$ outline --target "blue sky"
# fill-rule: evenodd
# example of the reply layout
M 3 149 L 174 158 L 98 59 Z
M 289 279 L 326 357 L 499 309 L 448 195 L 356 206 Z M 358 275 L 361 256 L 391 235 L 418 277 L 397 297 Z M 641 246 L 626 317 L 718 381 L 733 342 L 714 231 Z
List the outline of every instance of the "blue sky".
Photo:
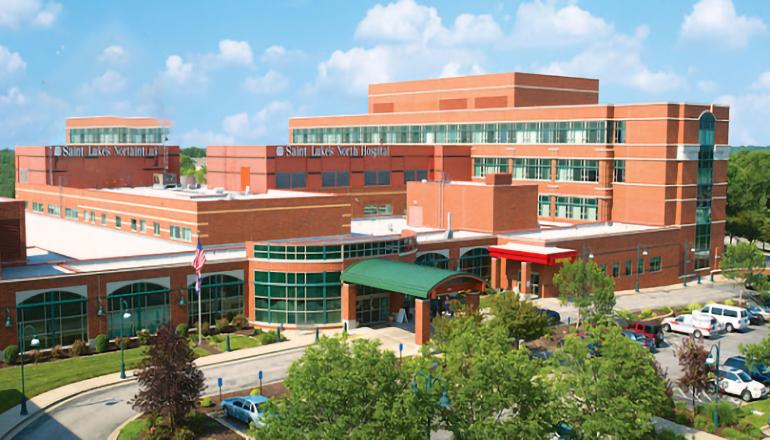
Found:
M 673 101 L 725 103 L 731 105 L 731 144 L 770 144 L 770 1 L 723 0 L 622 2 L 614 1 L 562 1 L 548 0 L 460 2 L 417 0 L 371 1 L 330 0 L 238 1 L 86 1 L 0 0 L 0 147 L 63 143 L 65 116 L 116 115 L 167 117 L 175 122 L 169 141 L 182 145 L 245 144 L 252 145 L 286 143 L 288 116 L 362 113 L 366 111 L 366 83 L 507 71 L 541 72 L 599 78 L 601 103 Z

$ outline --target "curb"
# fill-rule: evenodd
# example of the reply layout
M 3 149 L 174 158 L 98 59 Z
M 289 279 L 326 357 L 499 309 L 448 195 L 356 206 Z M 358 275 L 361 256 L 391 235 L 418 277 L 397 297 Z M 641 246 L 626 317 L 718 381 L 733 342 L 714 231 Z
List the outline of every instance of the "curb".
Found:
M 142 414 L 138 414 L 134 416 L 125 421 L 117 428 L 107 437 L 107 440 L 117 440 L 123 428 L 131 422 L 137 419 L 142 416 Z
M 81 390 L 57 399 L 42 407 L 39 407 L 23 419 L 18 421 L 0 435 L 0 440 L 10 439 L 40 416 L 46 410 L 72 398 L 76 397 L 84 393 L 129 383 L 137 380 L 134 375 L 134 370 L 128 370 L 126 379 L 119 379 L 118 381 L 104 384 Z M 303 349 L 311 345 L 314 341 L 310 344 L 304 345 L 272 351 L 267 353 L 258 354 L 247 356 L 241 358 L 209 363 L 203 366 L 198 366 L 200 368 L 225 364 L 263 356 L 269 356 L 294 350 Z M 7 410 L 12 411 L 16 406 Z M 111 373 L 108 375 L 113 375 L 117 373 Z M 49 392 L 54 391 L 55 389 L 47 391 Z M 62 385 L 67 386 L 72 384 Z

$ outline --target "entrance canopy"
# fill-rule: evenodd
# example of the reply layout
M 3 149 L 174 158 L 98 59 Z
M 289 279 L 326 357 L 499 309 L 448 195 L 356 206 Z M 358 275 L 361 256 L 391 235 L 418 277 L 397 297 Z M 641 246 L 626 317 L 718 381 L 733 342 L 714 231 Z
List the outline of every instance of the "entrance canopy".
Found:
M 490 256 L 500 258 L 505 258 L 510 260 L 548 265 L 554 265 L 563 259 L 573 259 L 577 257 L 577 251 L 569 249 L 547 246 L 543 246 L 515 243 L 511 242 L 500 246 L 490 246 L 489 249 Z
M 471 290 L 481 292 L 484 286 L 483 280 L 471 274 L 379 258 L 374 258 L 361 261 L 345 269 L 341 275 L 341 280 L 346 283 L 360 285 L 411 296 L 421 299 L 435 298 L 436 295 Z

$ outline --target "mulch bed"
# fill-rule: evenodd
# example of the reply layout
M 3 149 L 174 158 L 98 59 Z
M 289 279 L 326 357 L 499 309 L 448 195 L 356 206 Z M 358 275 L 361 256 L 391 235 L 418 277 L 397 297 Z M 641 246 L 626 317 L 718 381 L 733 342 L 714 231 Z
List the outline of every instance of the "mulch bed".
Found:
M 264 385 L 262 391 L 263 395 L 269 398 L 279 397 L 286 394 L 287 390 L 282 382 L 268 384 Z M 219 403 L 220 405 L 219 395 L 217 394 L 210 397 L 214 403 L 214 405 L 208 408 L 199 407 L 198 411 L 209 414 L 219 412 L 220 410 Z M 222 400 L 232 397 L 236 397 L 248 395 L 253 388 L 250 388 L 222 394 Z

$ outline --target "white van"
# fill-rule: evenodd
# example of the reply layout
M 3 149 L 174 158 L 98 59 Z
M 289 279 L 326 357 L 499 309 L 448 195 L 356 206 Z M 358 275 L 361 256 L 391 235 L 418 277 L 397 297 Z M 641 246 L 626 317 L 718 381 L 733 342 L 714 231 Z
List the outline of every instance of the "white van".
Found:
M 719 334 L 719 330 L 717 322 L 715 318 L 708 316 L 686 314 L 675 317 L 669 317 L 662 320 L 661 324 L 664 332 L 673 332 L 689 334 L 698 339 L 702 337 L 710 338 L 715 337 Z
M 717 304 L 708 304 L 699 311 L 694 312 L 697 313 L 695 314 L 713 316 L 721 324 L 722 324 L 727 332 L 732 332 L 738 330 L 744 330 L 748 329 L 749 323 L 747 309 L 740 307 Z

